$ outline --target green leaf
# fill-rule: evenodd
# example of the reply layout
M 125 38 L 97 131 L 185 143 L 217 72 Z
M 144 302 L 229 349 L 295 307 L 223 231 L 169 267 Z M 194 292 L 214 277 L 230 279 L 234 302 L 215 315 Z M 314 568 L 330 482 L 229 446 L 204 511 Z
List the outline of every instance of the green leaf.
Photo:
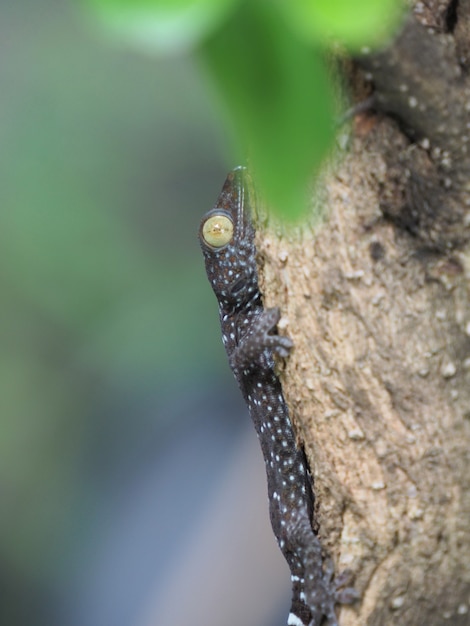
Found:
M 164 53 L 172 53 L 184 51 L 193 47 L 220 25 L 230 12 L 232 8 L 239 0 L 85 0 L 98 14 L 105 25 L 121 37 L 137 45 Z
M 300 35 L 312 41 L 324 41 L 332 38 L 337 40 L 350 49 L 357 50 L 365 46 L 376 46 L 384 42 L 397 26 L 404 11 L 404 6 L 401 0 L 282 0 L 282 6 L 284 14 L 291 24 Z
M 234 16 L 204 45 L 203 54 L 224 103 L 233 127 L 237 146 L 249 155 L 249 163 L 254 173 L 255 179 L 270 207 L 284 216 L 292 219 L 299 216 L 307 206 L 308 183 L 324 158 L 333 140 L 333 97 L 325 66 L 318 52 L 300 40 L 286 27 L 283 19 L 273 3 L 251 1 L 243 4 Z

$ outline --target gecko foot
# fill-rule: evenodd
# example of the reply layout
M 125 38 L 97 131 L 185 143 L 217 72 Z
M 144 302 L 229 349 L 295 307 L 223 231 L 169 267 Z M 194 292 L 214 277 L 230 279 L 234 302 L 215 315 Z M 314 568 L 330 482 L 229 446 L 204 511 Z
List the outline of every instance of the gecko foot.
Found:
M 334 584 L 336 589 L 336 602 L 340 604 L 347 605 L 353 604 L 361 598 L 360 594 L 352 585 L 354 578 L 354 572 L 350 569 L 345 569 L 336 576 L 334 580 Z
M 276 325 L 280 318 L 280 312 L 279 308 L 274 308 L 265 310 L 252 320 L 251 325 L 247 334 L 242 340 L 237 348 L 229 357 L 232 368 L 244 370 L 248 370 L 254 366 L 260 367 L 260 358 L 267 348 L 284 358 L 288 356 L 293 344 L 289 337 L 273 334 L 276 330 Z
M 323 604 L 320 604 L 320 612 L 312 611 L 312 620 L 308 626 L 316 626 L 321 622 L 317 621 L 324 616 L 327 626 L 338 626 L 337 616 L 334 608 L 336 604 L 350 605 L 359 600 L 360 595 L 356 589 L 350 586 L 354 579 L 354 574 L 352 570 L 348 569 L 344 570 L 336 576 L 334 576 L 334 565 L 332 559 L 326 557 L 324 564 L 322 586 L 317 581 L 317 586 L 316 593 L 318 594 L 321 586 L 330 591 L 323 597 Z
M 265 347 L 269 347 L 281 357 L 286 358 L 289 354 L 293 346 L 293 342 L 289 337 L 271 333 L 275 328 L 280 319 L 280 309 L 277 307 L 265 310 L 258 320 L 259 326 L 259 330 L 263 332 L 263 343 Z

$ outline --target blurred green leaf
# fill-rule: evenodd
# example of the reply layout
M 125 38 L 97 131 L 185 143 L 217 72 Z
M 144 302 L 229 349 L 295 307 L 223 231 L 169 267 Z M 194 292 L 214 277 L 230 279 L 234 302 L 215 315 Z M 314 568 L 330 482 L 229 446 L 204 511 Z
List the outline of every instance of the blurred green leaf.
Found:
M 379 44 L 395 27 L 402 12 L 402 0 L 280 0 L 276 2 L 261 0 L 86 0 L 112 28 L 126 38 L 165 52 L 180 51 L 199 44 L 224 105 L 227 116 L 226 125 L 233 131 L 232 140 L 242 161 L 247 159 L 266 201 L 278 214 L 292 219 L 302 214 L 307 205 L 308 186 L 332 143 L 334 134 L 332 83 L 318 48 L 332 38 L 353 49 Z
M 106 26 L 125 39 L 142 46 L 166 53 L 177 52 L 190 48 L 197 44 L 213 30 L 218 27 L 238 0 L 85 0 L 98 14 Z
M 233 126 L 236 147 L 248 156 L 256 181 L 269 205 L 279 214 L 291 219 L 297 217 L 306 209 L 308 184 L 333 141 L 333 100 L 331 86 L 324 63 L 319 53 L 299 39 L 285 26 L 283 18 L 272 3 L 252 2 L 243 4 L 234 16 L 204 46 L 203 53 Z
M 352 50 L 356 50 L 365 46 L 375 46 L 383 42 L 395 29 L 404 10 L 401 0 L 283 0 L 282 6 L 285 15 L 298 33 L 309 40 L 318 42 L 331 38 L 335 39 Z

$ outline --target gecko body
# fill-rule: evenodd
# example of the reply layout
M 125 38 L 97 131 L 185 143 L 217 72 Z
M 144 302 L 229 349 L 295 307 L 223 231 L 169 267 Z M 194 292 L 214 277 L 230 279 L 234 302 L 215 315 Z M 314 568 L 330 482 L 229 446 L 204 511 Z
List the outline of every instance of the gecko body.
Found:
M 265 309 L 259 289 L 253 228 L 250 214 L 251 186 L 246 169 L 237 168 L 229 174 L 214 208 L 203 217 L 199 233 L 207 274 L 218 301 L 223 340 L 231 367 L 250 412 L 261 446 L 266 468 L 271 524 L 279 546 L 290 568 L 292 584 L 292 600 L 288 626 L 337 626 L 335 611 L 336 590 L 318 538 L 312 527 L 314 497 L 311 480 L 304 452 L 298 447 L 279 379 L 275 373 L 274 354 L 287 357 L 292 345 L 291 339 L 277 334 L 276 325 L 280 317 L 279 308 Z

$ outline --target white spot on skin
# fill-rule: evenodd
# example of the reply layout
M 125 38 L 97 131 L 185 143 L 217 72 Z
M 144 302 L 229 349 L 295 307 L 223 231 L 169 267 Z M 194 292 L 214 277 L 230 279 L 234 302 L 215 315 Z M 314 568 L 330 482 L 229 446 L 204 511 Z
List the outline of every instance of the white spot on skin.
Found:
M 288 625 L 289 626 L 305 626 L 301 620 L 295 614 L 291 613 L 290 612 L 287 623 Z

